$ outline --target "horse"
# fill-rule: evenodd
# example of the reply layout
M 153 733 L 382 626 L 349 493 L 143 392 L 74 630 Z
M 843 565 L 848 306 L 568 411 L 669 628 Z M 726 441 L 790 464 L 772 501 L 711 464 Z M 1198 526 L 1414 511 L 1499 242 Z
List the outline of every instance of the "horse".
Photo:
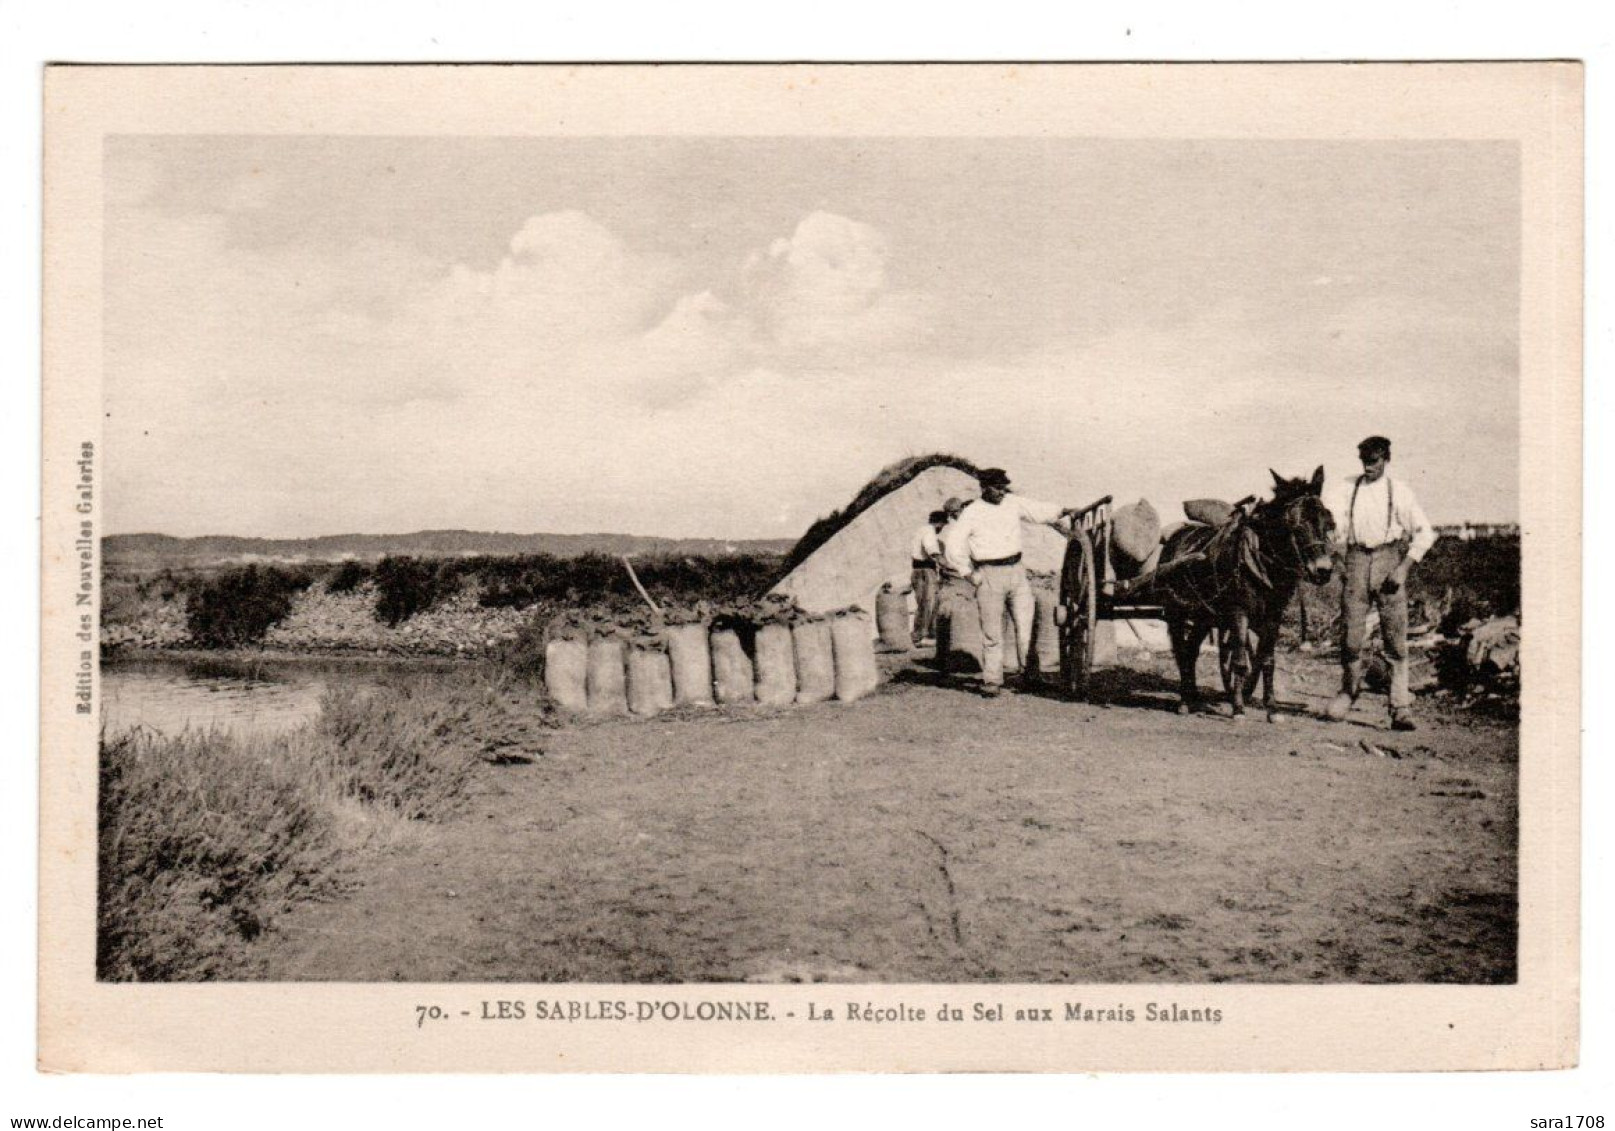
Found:
M 1242 716 L 1259 679 L 1264 683 L 1263 704 L 1270 721 L 1274 719 L 1274 653 L 1282 617 L 1303 576 L 1314 584 L 1326 583 L 1332 571 L 1331 541 L 1336 523 L 1321 497 L 1324 475 L 1321 465 L 1309 480 L 1286 478 L 1270 470 L 1275 486 L 1272 500 L 1237 507 L 1227 520 L 1216 526 L 1189 524 L 1170 536 L 1162 547 L 1159 566 L 1149 586 L 1151 597 L 1161 603 L 1180 677 L 1179 714 L 1189 714 L 1200 703 L 1195 665 L 1202 645 L 1211 631 L 1219 631 L 1223 676 L 1235 719 Z M 1255 635 L 1255 658 L 1251 660 L 1251 633 Z

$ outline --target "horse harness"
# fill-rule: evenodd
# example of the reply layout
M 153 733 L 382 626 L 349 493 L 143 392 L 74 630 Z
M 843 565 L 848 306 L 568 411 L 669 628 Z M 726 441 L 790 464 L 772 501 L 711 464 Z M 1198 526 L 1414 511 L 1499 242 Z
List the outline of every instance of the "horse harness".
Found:
M 1207 597 L 1192 586 L 1188 597 L 1213 616 L 1219 615 L 1219 610 L 1215 604 L 1238 580 L 1238 561 L 1242 560 L 1252 575 L 1252 580 L 1262 588 L 1270 591 L 1276 588 L 1267 569 L 1278 562 L 1276 556 L 1262 553 L 1259 540 L 1247 551 L 1243 546 L 1239 551 L 1235 566 Z M 1216 580 L 1218 572 L 1212 546 L 1219 538 L 1239 536 L 1244 541 L 1249 517 L 1243 515 L 1222 530 L 1215 531 L 1202 551 L 1211 570 L 1212 577 Z M 1300 562 L 1304 560 L 1294 525 L 1287 520 L 1290 512 L 1305 501 L 1308 496 L 1302 495 L 1285 504 L 1283 525 L 1296 561 Z M 1168 589 L 1173 588 L 1169 580 Z

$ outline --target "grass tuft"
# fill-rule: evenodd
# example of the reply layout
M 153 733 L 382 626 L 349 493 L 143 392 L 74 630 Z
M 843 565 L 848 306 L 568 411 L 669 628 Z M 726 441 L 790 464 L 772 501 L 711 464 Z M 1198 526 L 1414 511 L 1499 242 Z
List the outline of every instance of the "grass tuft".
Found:
M 336 883 L 338 842 L 327 813 L 333 797 L 322 789 L 319 746 L 306 731 L 274 739 L 240 739 L 222 732 L 187 732 L 172 738 L 138 730 L 103 744 L 100 773 L 97 974 L 104 981 L 191 980 L 225 976 L 241 941 L 254 939 L 293 900 L 329 893 Z
M 187 981 L 221 979 L 243 972 L 249 944 L 298 901 L 330 895 L 341 887 L 356 853 L 396 836 L 405 823 L 450 813 L 464 793 L 490 733 L 500 732 L 501 689 L 420 679 L 361 693 L 339 690 L 328 695 L 316 723 L 281 735 L 245 737 L 222 731 L 186 732 L 171 737 L 140 729 L 102 741 L 99 801 L 97 975 L 104 981 Z

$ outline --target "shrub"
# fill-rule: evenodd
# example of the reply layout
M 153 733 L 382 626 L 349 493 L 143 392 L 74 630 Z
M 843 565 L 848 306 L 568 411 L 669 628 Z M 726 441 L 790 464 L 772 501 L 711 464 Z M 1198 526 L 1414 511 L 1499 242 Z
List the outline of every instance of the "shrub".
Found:
M 269 629 L 289 616 L 298 593 L 318 580 L 327 594 L 351 593 L 368 584 L 376 589 L 372 616 L 387 627 L 396 627 L 442 603 L 472 581 L 483 608 L 533 610 L 542 620 L 565 608 L 622 617 L 646 609 L 619 556 L 591 553 L 567 558 L 544 554 L 450 558 L 385 557 L 374 563 L 351 560 L 295 569 L 257 564 L 196 573 L 183 579 L 168 571 L 154 577 L 108 575 L 104 584 L 106 623 L 135 625 L 156 620 L 165 612 L 161 607 L 183 593 L 183 606 L 166 611 L 171 618 L 185 616 L 193 643 L 210 648 L 242 647 L 262 642 Z M 779 554 L 752 553 L 708 556 L 649 555 L 634 559 L 634 569 L 651 597 L 667 611 L 699 615 L 712 608 L 754 600 L 769 587 L 781 564 Z
M 100 769 L 97 974 L 102 980 L 135 981 L 210 978 L 227 974 L 242 941 L 254 938 L 292 899 L 328 890 L 336 881 L 333 828 L 314 784 L 314 751 L 304 735 L 246 742 L 222 733 L 185 733 L 174 739 L 137 730 L 102 745 Z
M 547 554 L 522 555 L 502 558 L 476 558 L 468 561 L 465 567 L 481 581 L 482 591 L 479 601 L 485 607 L 525 608 L 548 602 L 575 603 L 612 595 L 631 596 L 633 592 L 620 559 L 598 553 L 589 553 L 573 558 L 561 558 Z
M 1463 623 L 1476 617 L 1504 615 L 1519 609 L 1521 581 L 1520 539 L 1500 537 L 1463 541 L 1441 537 L 1409 577 L 1410 623 L 1436 623 L 1445 635 L 1454 635 Z M 1329 583 L 1319 587 L 1303 582 L 1286 615 L 1286 632 L 1298 635 L 1302 608 L 1306 610 L 1308 639 L 1332 644 L 1337 642 L 1342 580 L 1338 569 Z
M 1506 615 L 1520 609 L 1521 581 L 1520 542 L 1518 538 L 1494 537 L 1464 541 L 1441 538 L 1412 574 L 1410 590 L 1413 597 L 1424 596 L 1441 619 L 1443 632 L 1456 632 L 1463 623 L 1474 618 Z
M 144 610 L 144 586 L 138 579 L 108 574 L 103 574 L 100 599 L 100 614 L 103 625 L 121 625 L 135 623 Z
M 637 604 L 641 601 L 620 558 L 594 553 L 567 559 L 544 555 L 468 559 L 461 567 L 481 583 L 480 603 L 486 607 L 525 608 L 549 603 L 573 606 L 597 604 Z M 651 556 L 633 559 L 634 569 L 652 599 L 665 606 L 713 603 L 754 598 L 767 589 L 780 566 L 780 557 L 767 554 L 740 554 L 720 556 Z
M 260 642 L 270 627 L 284 619 L 290 613 L 295 596 L 312 584 L 313 577 L 306 571 L 250 565 L 226 570 L 214 577 L 198 581 L 188 603 L 187 624 L 193 641 L 202 647 L 225 648 Z
M 173 570 L 166 568 L 155 575 L 142 581 L 139 585 L 142 597 L 153 597 L 164 602 L 171 602 L 185 593 L 185 580 Z
M 343 562 L 328 580 L 326 586 L 328 592 L 334 594 L 348 593 L 355 590 L 370 578 L 371 572 L 367 566 L 355 560 L 349 560 Z
M 546 649 L 550 637 L 549 623 L 555 613 L 549 605 L 539 606 L 534 615 L 522 623 L 515 636 L 501 643 L 495 658 L 501 667 L 517 677 L 532 681 L 540 680 L 545 673 Z
M 377 618 L 390 627 L 395 627 L 417 614 L 428 610 L 459 589 L 459 570 L 453 561 L 438 562 L 404 556 L 383 558 L 375 567 L 374 579 L 378 592 L 376 610 Z
M 647 589 L 658 602 L 665 605 L 696 602 L 719 603 L 756 599 L 769 587 L 780 568 L 780 558 L 773 555 L 734 555 L 721 557 L 701 557 L 691 556 L 654 558 L 636 566 Z
M 332 782 L 341 794 L 413 821 L 446 810 L 461 794 L 479 755 L 470 736 L 487 733 L 489 719 L 479 718 L 487 704 L 482 697 L 464 690 L 446 692 L 432 680 L 363 693 L 342 687 L 325 693 L 316 732 L 331 741 Z
M 484 746 L 491 742 L 530 743 L 531 735 L 518 733 L 502 710 L 499 686 L 446 684 L 437 676 L 360 694 L 349 691 L 328 694 L 317 724 L 279 735 L 243 739 L 227 732 L 185 732 L 173 738 L 140 729 L 102 742 L 98 807 L 98 978 L 111 981 L 200 980 L 236 976 L 247 967 L 246 944 L 266 930 L 294 903 L 331 892 L 342 884 L 352 852 L 404 820 L 429 819 L 451 810 L 463 795 Z

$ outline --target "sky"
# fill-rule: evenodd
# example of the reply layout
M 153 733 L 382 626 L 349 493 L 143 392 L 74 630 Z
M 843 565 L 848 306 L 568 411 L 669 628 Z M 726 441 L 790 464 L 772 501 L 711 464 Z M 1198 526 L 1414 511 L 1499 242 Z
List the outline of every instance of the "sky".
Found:
M 1513 143 L 991 139 L 114 137 L 106 143 L 104 410 L 109 532 L 284 537 L 438 529 L 792 539 L 895 460 L 941 450 L 1011 471 L 1017 492 L 1077 506 L 1104 494 L 1149 498 L 1170 521 L 1185 497 L 1237 498 L 1322 465 L 1331 480 L 1356 474 L 1355 442 L 1374 432 L 1394 439 L 1392 473 L 1412 484 L 1433 521 L 1518 521 L 1520 158 Z

